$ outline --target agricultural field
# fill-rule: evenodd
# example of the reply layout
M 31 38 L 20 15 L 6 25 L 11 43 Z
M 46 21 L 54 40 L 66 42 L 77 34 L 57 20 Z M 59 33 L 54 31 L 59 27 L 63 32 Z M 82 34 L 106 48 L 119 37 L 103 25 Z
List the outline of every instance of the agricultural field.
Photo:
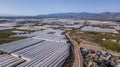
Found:
M 120 52 L 120 48 L 119 50 L 120 46 L 120 34 L 118 33 L 104 33 L 90 32 L 85 32 L 78 29 L 73 29 L 70 33 L 70 34 L 75 41 L 79 44 L 80 44 L 80 42 L 84 40 L 89 41 L 96 43 L 100 46 L 101 46 L 105 49 L 108 49 L 113 51 Z
M 16 33 L 11 32 L 18 29 L 10 29 L 8 30 L 0 30 L 0 45 L 6 43 L 15 41 L 20 40 L 25 38 L 17 37 L 10 37 L 11 35 L 15 35 Z M 27 30 L 17 30 L 20 31 L 25 31 L 29 33 L 33 32 L 35 31 Z

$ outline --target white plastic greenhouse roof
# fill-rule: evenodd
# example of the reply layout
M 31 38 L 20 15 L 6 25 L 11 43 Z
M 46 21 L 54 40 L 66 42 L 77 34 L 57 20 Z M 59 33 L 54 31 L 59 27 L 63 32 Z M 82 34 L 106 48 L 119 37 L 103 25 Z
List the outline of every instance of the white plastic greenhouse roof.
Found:
M 10 50 L 15 52 L 11 52 L 10 55 L 7 55 L 7 54 L 3 56 L 1 54 L 0 57 L 0 66 L 3 67 L 7 67 L 5 66 L 11 67 L 9 66 L 14 67 L 48 67 L 46 66 L 55 67 L 62 66 L 66 59 L 68 58 L 69 54 L 69 45 L 66 43 L 55 42 L 49 41 L 45 41 L 41 42 L 37 44 L 35 44 L 33 45 L 19 50 L 14 51 L 14 50 L 15 49 L 10 49 Z M 16 49 L 21 47 L 23 46 L 16 46 L 15 45 Z M 9 45 L 11 47 L 9 44 L 6 48 L 6 49 L 8 48 L 9 50 Z M 5 47 L 3 46 L 5 45 L 1 46 L 1 47 Z M 7 51 L 9 52 L 11 51 Z
M 81 30 L 85 31 L 89 31 L 98 32 L 108 32 L 112 33 L 116 33 L 118 32 L 114 29 L 103 29 L 98 27 L 86 26 L 81 29 Z
M 56 34 L 46 34 L 51 31 L 46 31 L 42 32 L 40 31 L 29 34 L 24 34 L 24 36 L 29 36 L 29 38 L 21 40 L 16 41 L 14 42 L 8 43 L 1 45 L 0 46 L 0 51 L 6 52 L 8 54 L 0 55 L 0 67 L 49 67 L 47 66 L 52 67 L 61 67 L 68 57 L 69 55 L 69 44 L 66 43 L 66 40 L 64 35 L 61 35 L 62 31 L 55 30 L 51 30 L 58 33 Z M 32 35 L 32 39 L 31 37 Z

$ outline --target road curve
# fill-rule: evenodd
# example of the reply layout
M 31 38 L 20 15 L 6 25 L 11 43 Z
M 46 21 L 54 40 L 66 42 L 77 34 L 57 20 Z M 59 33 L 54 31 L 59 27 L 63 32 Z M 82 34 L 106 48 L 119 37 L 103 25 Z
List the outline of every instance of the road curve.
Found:
M 70 36 L 68 31 L 66 34 L 65 32 L 65 34 L 72 44 L 74 49 L 73 53 L 74 51 L 74 60 L 73 67 L 83 67 L 83 61 L 82 56 L 80 50 L 80 48 L 76 41 L 74 41 Z

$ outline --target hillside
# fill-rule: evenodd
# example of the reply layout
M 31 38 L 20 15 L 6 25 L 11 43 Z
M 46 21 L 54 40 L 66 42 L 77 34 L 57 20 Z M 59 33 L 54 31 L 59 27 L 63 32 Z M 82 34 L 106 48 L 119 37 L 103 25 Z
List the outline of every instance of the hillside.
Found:
M 43 15 L 39 15 L 36 17 L 49 18 L 71 18 L 82 19 L 86 19 L 99 20 L 120 20 L 120 13 L 104 12 L 102 13 L 89 13 L 84 12 L 80 13 L 59 13 L 53 14 Z
M 49 14 L 43 15 L 29 16 L 1 16 L 0 14 L 0 18 L 10 18 L 8 19 L 21 18 L 29 19 L 33 18 L 31 19 L 42 18 L 68 18 L 79 19 L 88 20 L 86 19 L 91 20 L 103 20 L 116 21 L 120 21 L 120 12 L 118 13 L 109 12 L 97 13 L 88 13 L 86 12 L 76 13 L 72 12 L 74 13 L 61 13 Z

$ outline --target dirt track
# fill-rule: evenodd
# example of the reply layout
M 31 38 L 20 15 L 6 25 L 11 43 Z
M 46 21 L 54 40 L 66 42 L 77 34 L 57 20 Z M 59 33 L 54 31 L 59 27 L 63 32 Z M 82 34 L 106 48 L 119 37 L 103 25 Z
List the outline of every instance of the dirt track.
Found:
M 87 49 L 91 49 L 97 51 L 98 50 L 105 54 L 106 52 L 110 53 L 115 56 L 120 56 L 120 53 L 115 52 L 110 50 L 106 50 L 104 49 L 100 46 L 98 46 L 98 44 L 91 42 L 83 40 L 79 45 L 79 46 Z
M 83 61 L 82 56 L 80 52 L 80 49 L 78 48 L 80 48 L 78 44 L 76 44 L 78 43 L 74 41 L 69 35 L 69 33 L 66 33 L 67 38 L 69 39 L 72 44 L 74 48 L 74 60 L 73 67 L 83 67 Z

